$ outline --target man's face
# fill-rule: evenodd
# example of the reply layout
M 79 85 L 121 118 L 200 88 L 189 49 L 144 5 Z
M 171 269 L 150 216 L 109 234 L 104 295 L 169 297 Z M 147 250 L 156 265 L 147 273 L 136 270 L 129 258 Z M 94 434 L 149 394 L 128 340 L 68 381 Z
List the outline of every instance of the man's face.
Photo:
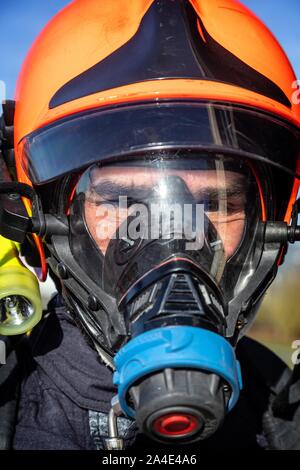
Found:
M 165 178 L 171 176 L 179 177 L 185 184 L 197 204 L 203 204 L 205 213 L 217 230 L 223 243 L 226 259 L 230 258 L 238 247 L 243 235 L 245 224 L 246 186 L 246 179 L 244 175 L 233 171 L 199 170 L 185 170 L 159 169 L 144 167 L 107 167 L 99 168 L 95 167 L 90 174 L 90 180 L 85 199 L 85 216 L 87 225 L 92 236 L 103 253 L 105 253 L 110 240 L 114 235 L 116 230 L 127 218 L 130 213 L 130 202 L 141 203 L 147 200 L 148 195 L 157 192 L 160 199 L 168 199 L 168 190 L 165 186 Z M 127 196 L 129 209 L 119 209 L 119 196 Z M 99 233 L 107 235 L 99 237 Z

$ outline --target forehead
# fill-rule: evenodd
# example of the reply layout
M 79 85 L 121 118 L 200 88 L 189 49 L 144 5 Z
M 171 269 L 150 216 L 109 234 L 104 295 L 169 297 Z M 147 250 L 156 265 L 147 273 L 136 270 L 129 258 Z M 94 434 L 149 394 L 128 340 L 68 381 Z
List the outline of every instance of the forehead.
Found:
M 105 167 L 101 168 L 95 167 L 90 171 L 90 181 L 92 185 L 98 185 L 105 181 L 111 182 L 117 185 L 138 186 L 136 185 L 151 186 L 166 176 L 178 176 L 184 180 L 189 186 L 221 186 L 219 185 L 227 186 L 235 184 L 245 180 L 245 175 L 240 172 L 236 172 L 220 168 L 205 170 L 181 170 L 165 168 L 135 167 L 123 167 Z

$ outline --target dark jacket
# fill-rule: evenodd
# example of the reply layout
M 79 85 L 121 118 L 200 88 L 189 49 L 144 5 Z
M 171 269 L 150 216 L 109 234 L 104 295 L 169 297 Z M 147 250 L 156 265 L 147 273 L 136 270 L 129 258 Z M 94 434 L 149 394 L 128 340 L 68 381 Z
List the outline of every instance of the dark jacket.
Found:
M 22 360 L 24 366 L 20 400 L 18 410 L 17 423 L 13 443 L 14 449 L 104 449 L 104 439 L 107 435 L 107 415 L 109 411 L 111 398 L 117 393 L 112 381 L 112 372 L 100 360 L 64 306 L 55 308 L 35 331 L 30 339 L 28 353 Z M 269 437 L 275 429 L 272 421 L 266 432 L 263 426 L 271 403 L 288 380 L 291 374 L 285 364 L 267 349 L 251 339 L 243 338 L 237 347 L 237 356 L 241 364 L 244 387 L 237 405 L 227 416 L 223 425 L 217 433 L 207 440 L 188 446 L 188 450 L 203 449 L 264 449 L 272 447 Z M 126 418 L 118 418 L 118 428 L 125 441 L 127 448 L 162 448 L 161 444 L 156 444 L 139 434 L 134 421 Z

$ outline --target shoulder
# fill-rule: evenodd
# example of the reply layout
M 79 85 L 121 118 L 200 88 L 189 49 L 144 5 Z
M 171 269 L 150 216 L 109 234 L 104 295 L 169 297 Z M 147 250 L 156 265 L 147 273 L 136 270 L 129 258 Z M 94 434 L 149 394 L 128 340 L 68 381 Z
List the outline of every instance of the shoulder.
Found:
M 243 337 L 238 344 L 236 351 L 237 357 L 241 365 L 242 372 L 245 379 L 250 378 L 255 381 L 258 386 L 267 390 L 271 393 L 278 393 L 289 379 L 291 375 L 291 371 L 285 362 L 281 359 L 272 351 L 262 344 L 248 337 Z
M 104 412 L 109 412 L 111 399 L 115 392 L 112 377 L 114 373 L 101 362 L 97 353 L 90 345 L 81 330 L 77 326 L 72 316 L 68 311 L 65 305 L 53 306 L 40 325 L 34 331 L 30 339 L 30 354 L 34 369 L 38 374 L 41 387 L 55 389 L 66 396 L 79 407 Z

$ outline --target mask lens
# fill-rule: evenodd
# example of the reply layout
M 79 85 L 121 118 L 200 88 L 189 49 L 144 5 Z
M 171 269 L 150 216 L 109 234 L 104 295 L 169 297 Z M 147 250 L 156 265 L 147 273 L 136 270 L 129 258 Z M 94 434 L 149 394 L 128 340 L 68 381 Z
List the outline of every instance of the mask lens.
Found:
M 110 240 L 115 237 L 120 226 L 130 216 L 148 213 L 152 218 L 152 223 L 145 235 L 155 238 L 161 231 L 159 225 L 159 214 L 168 216 L 163 225 L 167 227 L 169 221 L 174 223 L 174 230 L 180 231 L 187 236 L 192 236 L 194 232 L 189 234 L 193 221 L 195 228 L 198 222 L 198 232 L 201 230 L 201 218 L 205 214 L 215 227 L 221 238 L 227 260 L 235 252 L 242 238 L 245 226 L 247 191 L 248 182 L 245 174 L 237 171 L 227 170 L 223 167 L 212 169 L 196 169 L 187 170 L 167 168 L 162 165 L 160 168 L 114 166 L 101 168 L 95 166 L 89 170 L 87 175 L 88 182 L 85 192 L 85 217 L 89 230 L 102 253 L 105 254 Z M 191 220 L 193 211 L 198 216 L 198 220 Z M 131 224 L 131 231 L 133 236 L 135 225 Z M 140 234 L 136 225 L 136 237 Z M 199 232 L 198 237 L 204 236 Z M 155 228 L 155 219 L 158 220 Z
M 225 268 L 229 261 L 235 259 L 244 243 L 249 227 L 254 228 L 260 217 L 261 210 L 256 181 L 250 166 L 238 158 L 206 156 L 180 156 L 163 154 L 149 160 L 145 157 L 103 166 L 99 164 L 93 165 L 85 171 L 78 182 L 72 213 L 83 220 L 86 232 L 99 256 L 99 276 L 102 288 L 106 282 L 108 291 L 118 284 L 120 276 L 126 267 L 131 269 L 130 282 L 138 281 L 138 277 L 163 262 L 173 257 L 187 257 L 194 263 L 203 265 L 206 271 L 219 283 L 224 280 Z M 142 259 L 138 261 L 139 268 L 130 265 L 139 252 Z M 103 273 L 110 271 L 109 281 L 105 281 Z M 240 272 L 241 266 L 235 264 L 235 272 Z M 143 259 L 144 269 L 140 268 Z M 240 259 L 234 263 L 241 264 Z M 247 258 L 244 252 L 243 261 Z

